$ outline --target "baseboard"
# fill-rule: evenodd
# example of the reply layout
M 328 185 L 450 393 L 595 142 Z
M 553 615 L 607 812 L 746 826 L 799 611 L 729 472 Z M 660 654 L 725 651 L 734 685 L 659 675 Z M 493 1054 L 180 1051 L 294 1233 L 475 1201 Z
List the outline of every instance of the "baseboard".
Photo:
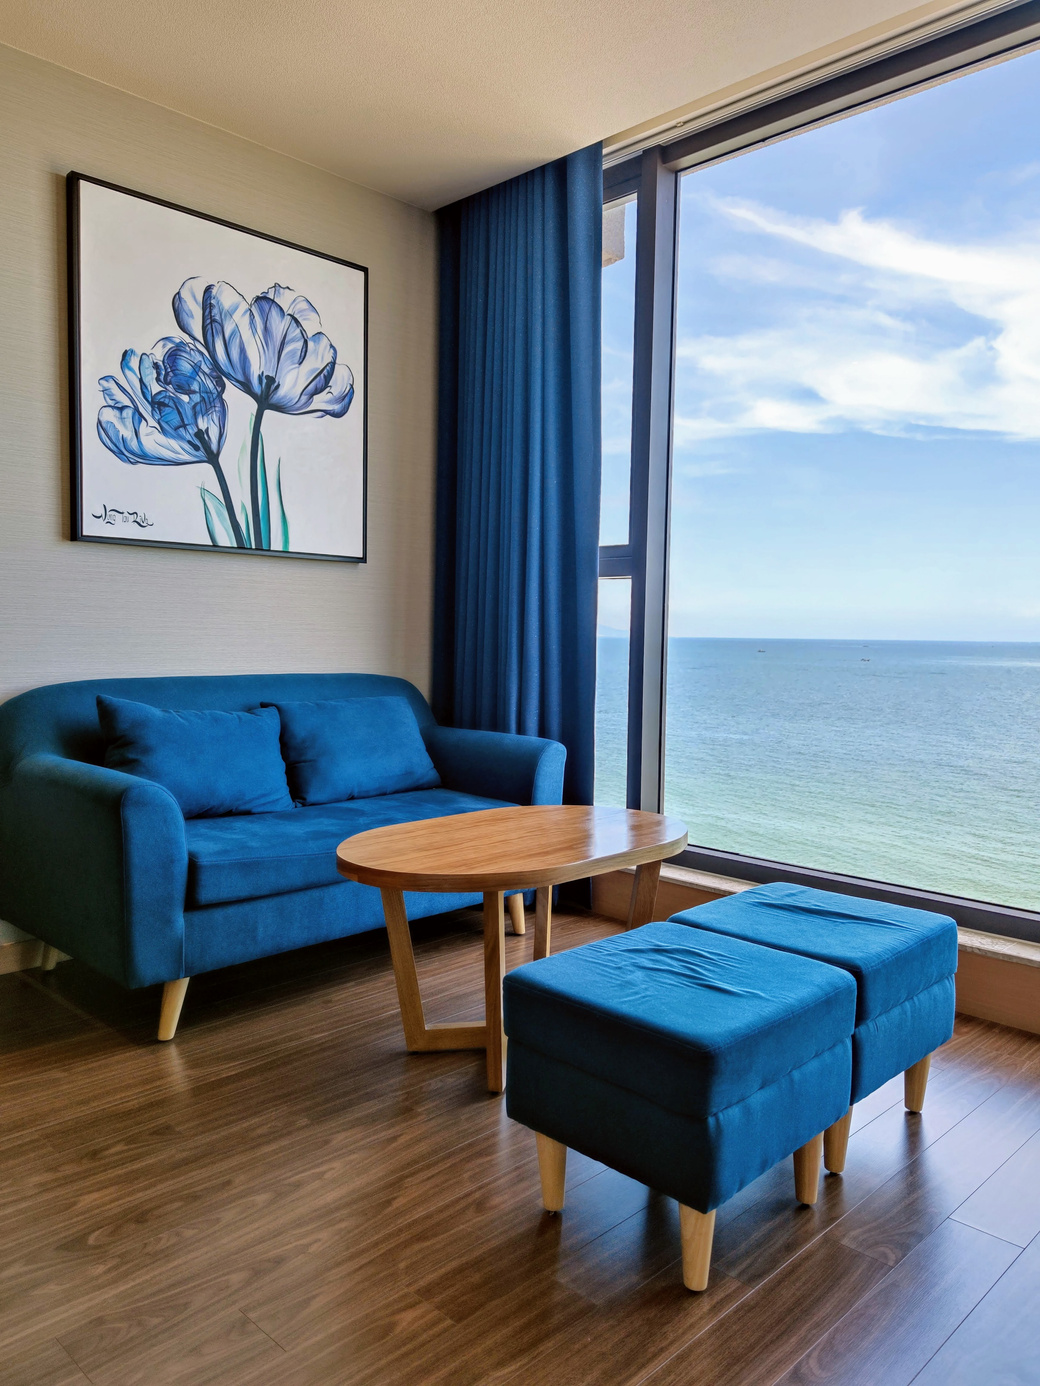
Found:
M 1040 945 L 961 929 L 960 935 L 959 965 L 957 979 L 957 1009 L 966 1014 L 1040 1034 Z
M 957 1009 L 961 1013 L 1040 1035 L 1040 945 L 960 928 L 957 984 Z M 673 866 L 663 866 L 655 915 L 663 920 L 680 911 L 754 887 L 754 883 Z M 594 912 L 619 921 L 626 921 L 634 871 L 630 869 L 601 875 L 592 880 L 592 907 Z

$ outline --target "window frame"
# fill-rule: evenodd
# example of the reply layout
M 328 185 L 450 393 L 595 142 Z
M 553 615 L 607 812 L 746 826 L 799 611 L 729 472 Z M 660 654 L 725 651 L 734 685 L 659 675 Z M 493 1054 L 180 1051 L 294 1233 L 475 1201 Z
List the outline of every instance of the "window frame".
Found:
M 604 206 L 636 195 L 637 213 L 629 543 L 599 547 L 600 578 L 630 578 L 632 598 L 628 706 L 627 799 L 628 807 L 663 812 L 668 638 L 668 584 L 680 178 L 685 172 L 735 156 L 1040 47 L 1040 0 L 1019 0 L 1015 4 L 717 122 L 604 162 Z M 966 928 L 1040 942 L 1040 914 L 1008 906 L 692 845 L 673 861 L 695 869 L 756 882 L 781 880 L 947 913 Z

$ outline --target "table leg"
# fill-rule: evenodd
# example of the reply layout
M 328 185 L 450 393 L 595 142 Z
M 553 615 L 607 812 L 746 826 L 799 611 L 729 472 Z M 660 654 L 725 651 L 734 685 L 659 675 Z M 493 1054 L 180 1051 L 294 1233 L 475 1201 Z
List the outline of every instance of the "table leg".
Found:
M 662 863 L 658 860 L 637 866 L 634 880 L 627 924 L 628 930 L 640 927 L 651 921 L 654 917 L 658 887 Z
M 483 903 L 484 937 L 485 1010 L 487 1081 L 489 1092 L 500 1093 L 505 1089 L 505 1038 L 503 1028 L 502 994 L 504 975 L 504 900 L 502 892 L 484 892 Z
M 536 894 L 536 921 L 533 957 L 537 959 L 547 957 L 550 952 L 552 916 L 552 886 L 538 887 Z
M 382 888 L 381 893 L 406 1044 L 409 1051 L 422 1050 L 426 1025 L 403 893 L 398 889 Z
M 486 1048 L 486 1027 L 482 1024 L 426 1024 L 403 893 L 394 888 L 382 888 L 381 893 L 407 1050 L 411 1052 L 421 1052 Z M 501 987 L 499 987 L 499 1009 L 501 1005 Z

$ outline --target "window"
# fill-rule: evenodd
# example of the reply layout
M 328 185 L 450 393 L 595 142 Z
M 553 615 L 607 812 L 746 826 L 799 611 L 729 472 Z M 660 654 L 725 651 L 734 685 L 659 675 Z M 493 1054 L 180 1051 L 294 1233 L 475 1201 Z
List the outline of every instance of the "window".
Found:
M 636 203 L 633 197 L 606 205 L 603 220 L 603 312 L 602 352 L 603 452 L 600 545 L 627 545 L 629 540 L 629 508 L 631 469 L 631 446 L 635 281 Z
M 607 197 L 639 192 L 625 210 L 639 231 L 631 457 L 630 668 L 623 671 L 602 627 L 597 733 L 612 717 L 611 766 L 620 755 L 616 724 L 624 677 L 634 692 L 627 746 L 628 804 L 674 812 L 690 825 L 690 863 L 753 879 L 846 880 L 908 902 L 928 891 L 962 898 L 950 907 L 963 924 L 1040 939 L 1040 860 L 1032 849 L 1040 807 L 1040 371 L 1040 153 L 1030 133 L 1040 125 L 1040 53 L 1029 53 L 767 144 L 760 137 L 812 125 L 815 110 L 805 94 L 762 112 L 760 129 L 704 131 L 606 170 Z M 943 41 L 949 71 L 1017 41 L 1008 15 Z M 913 86 L 906 54 L 897 73 L 883 63 L 864 71 L 847 107 Z M 599 770 L 596 796 L 617 803 L 617 774 Z M 600 574 L 621 575 L 620 549 L 603 548 Z M 663 396 L 672 430 L 663 445 L 658 424 Z M 604 320 L 615 312 L 605 272 Z M 654 535 L 654 502 L 666 512 Z M 605 454 L 609 448 L 605 363 Z
M 627 796 L 628 700 L 631 604 L 631 579 L 600 578 L 597 643 L 598 672 L 596 694 L 596 718 L 595 803 L 625 808 Z

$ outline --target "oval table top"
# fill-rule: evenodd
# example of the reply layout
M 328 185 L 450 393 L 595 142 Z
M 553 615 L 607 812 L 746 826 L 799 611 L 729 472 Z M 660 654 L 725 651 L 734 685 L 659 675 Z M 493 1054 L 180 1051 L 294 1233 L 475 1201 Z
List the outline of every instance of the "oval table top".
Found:
M 555 885 L 611 870 L 670 857 L 685 848 L 688 830 L 680 820 L 646 812 L 599 806 L 537 805 L 498 808 L 376 828 L 346 839 L 337 849 L 337 867 L 342 876 L 373 886 L 422 891 L 494 891 Z

